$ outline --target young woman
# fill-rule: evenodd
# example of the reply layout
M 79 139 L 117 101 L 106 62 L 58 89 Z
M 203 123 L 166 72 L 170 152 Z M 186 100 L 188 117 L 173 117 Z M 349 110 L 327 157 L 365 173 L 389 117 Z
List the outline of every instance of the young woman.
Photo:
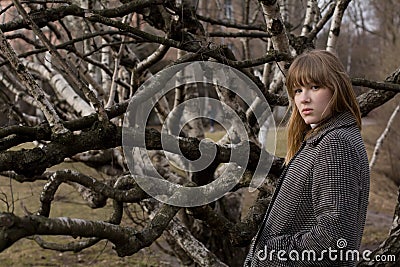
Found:
M 363 255 L 358 252 L 364 227 L 368 203 L 369 187 L 369 168 L 367 155 L 360 132 L 361 124 L 360 112 L 350 80 L 338 58 L 328 51 L 314 50 L 301 55 L 296 58 L 289 69 L 286 82 L 289 97 L 291 101 L 292 111 L 288 126 L 288 150 L 284 170 L 279 180 L 262 224 L 252 243 L 244 266 L 354 266 Z

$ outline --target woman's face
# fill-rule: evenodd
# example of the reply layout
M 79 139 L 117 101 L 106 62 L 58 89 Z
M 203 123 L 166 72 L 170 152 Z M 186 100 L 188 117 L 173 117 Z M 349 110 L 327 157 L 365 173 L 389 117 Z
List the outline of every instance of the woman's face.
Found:
M 318 123 L 331 114 L 332 110 L 332 101 L 331 101 L 333 94 L 330 89 L 313 84 L 307 84 L 307 85 L 294 88 L 294 101 L 297 108 L 300 114 L 304 120 L 306 124 L 316 124 Z

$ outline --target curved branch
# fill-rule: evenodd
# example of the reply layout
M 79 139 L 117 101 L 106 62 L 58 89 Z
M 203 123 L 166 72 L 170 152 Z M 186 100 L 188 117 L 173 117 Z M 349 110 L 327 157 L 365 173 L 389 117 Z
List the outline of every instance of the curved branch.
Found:
M 144 70 L 151 66 L 155 63 L 162 59 L 165 56 L 169 49 L 169 47 L 164 45 L 160 45 L 153 53 L 153 54 L 149 56 L 145 59 L 138 63 L 134 71 L 138 74 L 140 75 Z
M 163 232 L 180 208 L 166 205 L 162 205 L 148 225 L 143 230 L 139 232 L 130 227 L 124 227 L 105 222 L 68 218 L 64 217 L 58 218 L 51 218 L 35 215 L 20 217 L 10 213 L 0 213 L 0 247 L 1 252 L 22 238 L 34 235 L 62 235 L 76 237 L 96 237 L 100 239 L 106 239 L 110 241 L 115 245 L 115 249 L 120 257 L 131 255 L 153 243 Z
M 113 224 L 99 221 L 89 221 L 64 217 L 58 218 L 51 218 L 35 215 L 20 217 L 10 213 L 0 213 L 0 225 L 3 229 L 0 233 L 0 251 L 3 251 L 14 243 L 22 238 L 34 235 L 67 235 L 75 237 L 96 237 L 109 240 L 115 244 L 123 246 L 128 243 L 136 239 L 137 232 L 130 228 L 126 227 L 117 226 Z
M 104 125 L 98 124 L 94 128 L 76 135 L 72 134 L 72 133 L 54 137 L 53 141 L 47 144 L 42 148 L 35 148 L 30 150 L 10 151 L 6 151 L 0 152 L 0 171 L 14 170 L 16 172 L 28 176 L 33 176 L 43 173 L 46 168 L 62 162 L 66 158 L 81 152 L 93 149 L 103 149 L 117 146 L 121 141 L 121 134 L 116 127 L 109 125 Z
M 87 240 L 75 242 L 76 241 L 65 244 L 53 243 L 44 241 L 40 236 L 36 236 L 32 239 L 43 248 L 48 249 L 64 252 L 65 251 L 70 251 L 77 252 L 81 251 L 98 243 L 101 239 L 96 237 L 87 239 Z M 118 225 L 121 223 L 123 212 L 123 202 L 115 200 L 114 199 L 113 204 L 114 210 L 107 222 Z M 114 188 L 119 189 L 128 189 L 132 187 L 132 178 L 120 177 L 115 184 Z M 51 177 L 51 182 L 59 183 L 63 179 L 59 179 L 53 174 Z M 42 191 L 41 201 L 43 197 L 43 194 L 48 194 L 47 198 L 51 197 L 48 192 L 48 187 L 46 185 L 43 193 Z M 91 192 L 93 193 L 102 196 L 105 202 L 106 197 L 96 192 Z M 125 194 L 130 194 L 128 190 Z M 50 185 L 51 188 L 55 186 Z M 39 211 L 39 214 L 43 215 L 45 214 L 41 214 Z M 53 190 L 55 194 L 55 190 Z M 42 210 L 43 204 L 41 208 Z
M 370 88 L 376 90 L 392 91 L 398 93 L 400 93 L 400 84 L 393 83 L 389 82 L 381 82 L 373 81 L 361 78 L 352 78 L 351 81 L 354 86 L 361 86 Z
M 35 48 L 40 47 L 40 44 L 37 42 L 29 38 L 25 35 L 21 33 L 18 33 L 14 34 L 10 34 L 6 35 L 6 37 L 8 40 L 19 39 L 23 40 L 27 43 L 35 47 Z
M 102 239 L 97 237 L 92 238 L 82 241 L 76 241 L 63 244 L 48 242 L 44 241 L 39 235 L 32 238 L 37 244 L 43 248 L 59 251 L 68 251 L 79 252 L 98 243 Z M 54 196 L 57 187 L 63 182 L 71 183 L 61 177 L 57 176 L 57 172 L 52 174 L 49 182 L 45 186 L 41 196 L 42 205 L 38 214 L 47 217 L 50 210 L 50 204 Z M 107 222 L 118 225 L 121 223 L 123 212 L 123 202 L 113 199 L 113 212 L 110 216 L 110 218 Z M 115 184 L 114 188 L 119 189 L 118 194 L 121 189 L 127 189 L 126 194 L 132 195 L 129 189 L 133 187 L 132 178 L 120 177 Z M 100 186 L 95 186 L 90 188 L 82 186 L 92 193 L 92 195 L 96 195 L 100 197 L 101 201 L 105 202 L 108 198 L 95 190 Z M 62 174 L 70 175 L 70 171 L 61 171 Z M 80 184 L 72 182 L 73 185 L 80 185 Z M 90 182 L 85 185 L 91 186 Z M 109 188 L 105 191 L 111 191 Z M 76 175 L 79 176 L 78 172 Z M 135 191 L 133 194 L 136 195 Z
M 75 171 L 67 170 L 60 171 L 57 171 L 53 173 L 46 173 L 45 176 L 50 176 L 48 182 L 44 187 L 40 200 L 42 204 L 37 214 L 48 218 L 51 204 L 55 193 L 61 183 L 77 183 L 106 198 L 110 198 L 118 202 L 129 203 L 136 203 L 144 199 L 149 197 L 136 183 L 132 177 L 129 179 L 125 179 L 128 177 L 120 177 L 116 187 L 112 187 L 91 177 Z M 110 220 L 114 223 L 119 223 L 120 220 Z
M 275 62 L 285 62 L 290 61 L 294 58 L 288 53 L 282 53 L 275 50 L 271 50 L 273 51 L 268 51 L 265 55 L 259 58 L 240 61 L 225 59 L 223 60 L 226 64 L 235 68 L 248 68 L 261 65 L 266 63 Z
M 75 241 L 63 244 L 56 243 L 52 242 L 48 242 L 42 239 L 40 236 L 37 235 L 31 238 L 42 248 L 45 249 L 56 250 L 54 251 L 64 252 L 71 251 L 76 253 L 93 246 L 102 240 L 99 238 L 90 238 L 86 240 L 80 241 Z

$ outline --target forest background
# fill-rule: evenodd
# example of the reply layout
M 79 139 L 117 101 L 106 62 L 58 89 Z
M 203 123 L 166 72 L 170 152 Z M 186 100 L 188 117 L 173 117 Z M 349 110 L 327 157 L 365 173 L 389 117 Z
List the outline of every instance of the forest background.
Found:
M 288 104 L 284 86 L 284 74 L 295 56 L 309 49 L 326 49 L 338 54 L 351 77 L 363 115 L 363 135 L 371 164 L 371 187 L 367 221 L 361 249 L 370 249 L 376 255 L 396 255 L 396 262 L 384 262 L 385 266 L 395 266 L 400 262 L 398 189 L 400 184 L 400 122 L 399 118 L 400 64 L 399 55 L 400 2 L 394 0 L 280 1 L 244 0 L 148 0 L 144 1 L 72 0 L 2 1 L 0 5 L 0 109 L 0 173 L 0 262 L 12 266 L 72 266 L 81 265 L 110 266 L 240 266 L 251 238 L 255 233 L 269 202 L 285 151 L 285 116 Z M 144 192 L 133 179 L 122 148 L 122 128 L 129 101 L 135 97 L 143 84 L 157 73 L 177 64 L 199 60 L 222 63 L 238 70 L 254 82 L 274 112 L 277 134 L 275 155 L 268 177 L 260 188 L 250 194 L 248 185 L 263 146 L 258 135 L 263 122 L 255 122 L 251 108 L 235 95 L 217 86 L 209 88 L 201 84 L 179 86 L 155 104 L 147 123 L 145 148 L 159 174 L 165 179 L 183 184 L 205 185 L 218 178 L 227 162 L 221 150 L 229 152 L 244 140 L 227 135 L 230 130 L 217 123 L 214 131 L 210 131 L 209 121 L 204 119 L 188 120 L 178 137 L 183 155 L 192 160 L 199 156 L 199 142 L 207 137 L 214 140 L 220 152 L 209 167 L 199 172 L 182 171 L 184 163 L 178 157 L 166 158 L 160 139 L 161 126 L 178 105 L 199 96 L 205 96 L 223 102 L 236 111 L 252 145 L 245 173 L 239 183 L 225 197 L 204 206 L 181 208 L 161 203 Z M 363 261 L 360 266 L 377 266 L 383 263 Z M 184 115 L 196 111 L 184 110 Z

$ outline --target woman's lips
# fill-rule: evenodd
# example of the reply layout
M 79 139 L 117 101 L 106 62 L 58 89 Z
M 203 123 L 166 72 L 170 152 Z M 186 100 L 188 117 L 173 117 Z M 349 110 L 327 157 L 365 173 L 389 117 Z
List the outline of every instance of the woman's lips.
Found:
M 302 112 L 304 115 L 308 115 L 312 113 L 313 109 L 309 108 L 304 108 L 303 110 L 302 108 Z

